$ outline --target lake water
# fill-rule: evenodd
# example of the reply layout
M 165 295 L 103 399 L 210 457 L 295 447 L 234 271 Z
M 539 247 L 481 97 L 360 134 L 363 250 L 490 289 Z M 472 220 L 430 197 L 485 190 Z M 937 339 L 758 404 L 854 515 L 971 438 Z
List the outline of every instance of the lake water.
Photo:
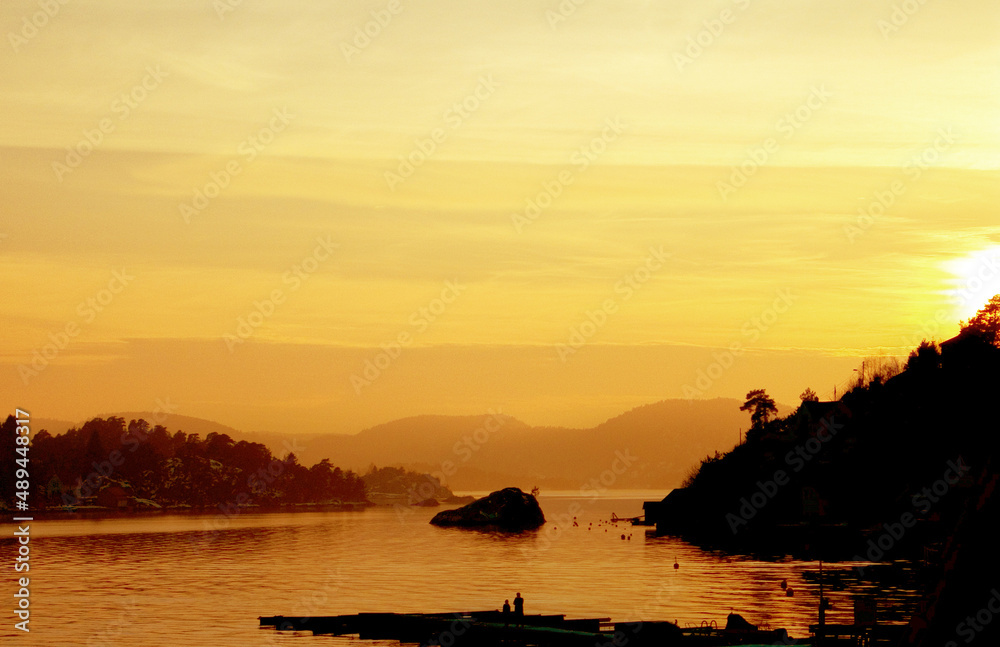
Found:
M 644 527 L 606 524 L 613 512 L 621 516 L 639 516 L 643 499 L 661 498 L 662 493 L 627 493 L 595 499 L 542 493 L 540 503 L 550 523 L 535 533 L 513 535 L 435 528 L 428 523 L 437 508 L 375 508 L 357 512 L 242 514 L 226 520 L 208 515 L 176 515 L 123 519 L 42 521 L 31 524 L 31 634 L 13 630 L 13 573 L 5 579 L 5 618 L 0 634 L 10 644 L 57 646 L 182 646 L 191 647 L 361 645 L 356 639 L 278 633 L 257 627 L 259 615 L 313 616 L 382 611 L 439 612 L 498 608 L 519 590 L 526 599 L 525 613 L 563 613 L 570 617 L 610 617 L 614 620 L 677 620 L 682 626 L 715 620 L 722 626 L 731 609 L 754 623 L 786 628 L 794 637 L 804 637 L 817 615 L 816 563 L 760 561 L 704 551 L 676 539 L 649 535 Z M 827 622 L 852 621 L 852 595 L 864 586 L 852 580 L 841 590 L 826 590 L 833 603 Z M 14 549 L 10 524 L 5 524 L 2 543 L 3 562 L 12 564 Z M 913 599 L 906 591 L 880 592 L 881 601 Z M 570 509 L 578 510 L 578 528 L 560 521 Z M 831 564 L 824 569 L 851 572 L 851 564 Z M 785 579 L 796 593 L 788 598 L 778 584 Z

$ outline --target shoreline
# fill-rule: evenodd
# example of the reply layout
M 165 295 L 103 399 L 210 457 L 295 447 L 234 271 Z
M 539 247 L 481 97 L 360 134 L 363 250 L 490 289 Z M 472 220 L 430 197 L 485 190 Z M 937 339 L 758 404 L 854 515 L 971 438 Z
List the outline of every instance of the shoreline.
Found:
M 15 514 L 22 517 L 31 517 L 33 521 L 91 519 L 127 519 L 153 517 L 170 515 L 185 516 L 224 514 L 232 514 L 232 510 L 223 509 L 227 504 L 220 504 L 215 506 L 175 506 L 155 508 L 131 509 L 124 510 L 98 506 L 80 506 L 70 510 L 64 509 L 46 509 L 16 513 L 9 510 L 3 511 L 4 523 L 18 523 L 13 521 L 7 521 Z M 243 505 L 237 508 L 240 514 L 253 513 L 322 512 L 342 512 L 361 511 L 374 507 L 385 507 L 372 501 L 320 504 Z

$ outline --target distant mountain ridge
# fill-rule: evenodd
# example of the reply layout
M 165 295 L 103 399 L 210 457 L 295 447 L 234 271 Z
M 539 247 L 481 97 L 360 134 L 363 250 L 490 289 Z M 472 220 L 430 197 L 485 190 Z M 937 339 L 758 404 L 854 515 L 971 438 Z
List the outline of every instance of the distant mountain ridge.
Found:
M 142 418 L 165 427 L 206 436 L 212 432 L 267 445 L 278 456 L 293 448 L 302 463 L 309 465 L 327 457 L 337 466 L 363 473 L 371 466 L 398 466 L 437 474 L 453 491 L 488 490 L 510 486 L 597 491 L 604 489 L 669 489 L 679 486 L 683 478 L 707 455 L 730 449 L 739 442 L 739 431 L 750 426 L 746 413 L 739 410 L 740 400 L 720 398 L 712 400 L 666 400 L 634 408 L 591 428 L 534 427 L 503 413 L 467 416 L 423 415 L 395 420 L 351 434 L 296 435 L 271 432 L 243 432 L 222 424 L 188 416 L 148 412 L 126 412 L 111 414 L 127 419 Z

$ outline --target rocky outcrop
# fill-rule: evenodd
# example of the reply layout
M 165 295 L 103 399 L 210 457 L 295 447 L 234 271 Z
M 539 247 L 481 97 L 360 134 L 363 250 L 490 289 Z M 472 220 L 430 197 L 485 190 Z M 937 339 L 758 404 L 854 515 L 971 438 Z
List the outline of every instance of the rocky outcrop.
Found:
M 546 523 L 544 516 L 535 497 L 516 488 L 505 488 L 457 509 L 440 512 L 433 517 L 430 523 L 437 526 L 471 528 L 495 528 L 508 531 L 519 531 L 535 529 Z

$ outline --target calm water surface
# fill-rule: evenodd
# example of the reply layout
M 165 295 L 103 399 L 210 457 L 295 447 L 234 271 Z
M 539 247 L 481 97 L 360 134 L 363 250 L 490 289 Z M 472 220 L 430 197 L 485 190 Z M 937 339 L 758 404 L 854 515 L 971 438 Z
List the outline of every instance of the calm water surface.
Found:
M 564 613 L 571 617 L 610 617 L 615 620 L 677 620 L 682 626 L 714 620 L 722 625 L 731 609 L 754 623 L 787 628 L 793 636 L 803 637 L 816 615 L 815 563 L 759 561 L 703 551 L 676 539 L 654 537 L 641 527 L 607 525 L 613 511 L 621 516 L 641 515 L 641 502 L 663 494 L 634 494 L 596 499 L 543 494 L 539 500 L 550 523 L 538 532 L 516 536 L 432 527 L 428 521 L 438 509 L 414 508 L 403 514 L 389 507 L 352 512 L 238 515 L 224 523 L 210 515 L 178 515 L 129 519 L 44 521 L 32 524 L 31 561 L 32 611 L 30 636 L 13 630 L 14 618 L 9 610 L 0 632 L 4 643 L 30 645 L 235 647 L 279 644 L 298 647 L 363 644 L 351 639 L 279 633 L 258 629 L 258 615 L 329 615 L 376 611 L 440 612 L 497 608 L 519 590 L 526 599 L 526 613 Z M 851 582 L 844 588 L 827 592 L 834 606 L 828 622 L 851 622 L 851 594 L 862 589 Z M 14 550 L 7 523 L 3 536 L 3 562 L 9 564 Z M 572 504 L 579 504 L 578 527 L 561 522 Z M 881 598 L 912 599 L 907 591 L 880 593 Z M 784 578 L 796 593 L 789 599 L 779 585 Z M 850 571 L 849 564 L 834 564 L 826 569 Z

